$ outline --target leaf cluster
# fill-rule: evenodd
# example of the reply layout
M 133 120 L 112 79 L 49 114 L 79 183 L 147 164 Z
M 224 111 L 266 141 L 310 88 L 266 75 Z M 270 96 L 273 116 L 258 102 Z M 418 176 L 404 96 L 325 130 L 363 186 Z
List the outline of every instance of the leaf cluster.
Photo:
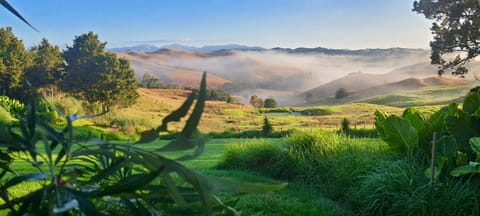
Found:
M 439 65 L 438 75 L 444 74 L 447 69 L 453 69 L 451 74 L 463 77 L 468 71 L 465 64 L 480 54 L 480 2 L 476 0 L 448 1 L 428 0 L 420 0 L 414 2 L 414 6 L 413 11 L 423 15 L 428 19 L 434 20 L 431 29 L 434 39 L 430 44 L 432 50 L 431 57 L 431 63 Z M 449 58 L 445 56 L 450 53 L 456 54 L 454 58 Z
M 480 92 L 473 91 L 468 94 L 461 109 L 456 102 L 442 108 L 427 118 L 421 113 L 413 108 L 409 108 L 405 110 L 402 116 L 388 115 L 379 111 L 375 112 L 376 118 L 375 123 L 379 137 L 385 141 L 392 149 L 398 152 L 406 154 L 413 157 L 418 152 L 423 163 L 432 157 L 432 144 L 435 140 L 435 154 L 433 155 L 436 159 L 435 166 L 439 175 L 441 171 L 445 176 L 449 173 L 454 176 L 459 176 L 454 169 L 459 166 L 465 165 L 471 161 L 475 161 L 480 152 L 476 150 L 478 145 L 476 137 L 480 137 Z

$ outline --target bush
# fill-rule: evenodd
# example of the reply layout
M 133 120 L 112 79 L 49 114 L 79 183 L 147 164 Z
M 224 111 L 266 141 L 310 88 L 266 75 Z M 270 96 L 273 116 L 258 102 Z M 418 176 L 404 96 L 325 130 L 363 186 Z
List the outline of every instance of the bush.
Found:
M 304 115 L 311 116 L 320 116 L 331 115 L 333 112 L 331 110 L 323 108 L 310 108 L 302 111 L 300 112 Z
M 349 94 L 345 88 L 341 88 L 337 90 L 335 94 L 335 98 L 337 99 L 341 99 L 347 97 Z

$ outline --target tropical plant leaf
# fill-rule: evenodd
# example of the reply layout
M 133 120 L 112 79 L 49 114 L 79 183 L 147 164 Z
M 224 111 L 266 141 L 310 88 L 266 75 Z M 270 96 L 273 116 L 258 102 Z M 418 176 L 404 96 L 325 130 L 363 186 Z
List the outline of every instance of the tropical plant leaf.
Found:
M 437 148 L 440 154 L 445 157 L 449 158 L 453 158 L 456 155 L 458 148 L 457 142 L 454 136 L 448 136 L 444 135 L 438 139 Z
M 472 137 L 469 141 L 470 146 L 473 151 L 478 155 L 476 156 L 480 156 L 480 137 Z
M 469 140 L 471 137 L 475 137 L 480 135 L 472 126 L 471 121 L 471 117 L 467 115 L 455 116 L 449 115 L 445 117 L 445 125 L 446 131 L 450 134 L 454 136 L 460 148 L 465 152 L 472 152 L 472 151 L 469 144 Z
M 384 141 L 386 141 L 389 146 L 397 151 L 403 152 L 412 150 L 416 146 L 418 146 L 419 140 L 418 131 L 413 127 L 411 125 L 408 121 L 401 118 L 397 116 L 392 115 L 387 118 L 384 123 L 384 132 L 385 134 Z
M 376 112 L 375 110 L 375 126 L 377 130 L 378 136 L 383 139 L 385 136 L 384 127 L 384 123 L 387 117 L 386 113 L 382 111 L 377 110 Z
M 403 119 L 404 119 L 410 122 L 411 126 L 412 126 L 417 130 L 419 138 L 419 141 L 426 142 L 424 143 L 430 142 L 433 132 L 429 132 L 427 128 L 426 121 L 422 115 L 419 111 L 413 108 L 407 108 L 403 113 L 402 115 Z
M 22 21 L 33 29 L 38 32 L 39 31 L 24 18 L 23 17 L 18 11 L 5 0 L 0 0 L 0 4 L 9 11 Z
M 480 99 L 479 94 L 475 92 L 476 93 L 470 93 L 466 96 L 462 107 L 463 111 L 471 115 L 475 114 L 478 109 L 479 109 L 480 105 Z
M 14 177 L 8 181 L 3 185 L 4 188 L 8 188 L 23 182 L 31 180 L 42 180 L 47 178 L 47 175 L 43 173 L 30 173 L 32 174 L 28 174 Z
M 450 172 L 450 175 L 456 177 L 457 177 L 469 174 L 480 173 L 479 167 L 480 163 L 476 162 L 471 162 L 467 165 L 457 167 Z
M 162 120 L 162 125 L 155 129 L 148 130 L 143 133 L 142 132 L 142 136 L 139 141 L 137 141 L 138 144 L 147 143 L 151 142 L 155 140 L 159 137 L 159 133 L 163 131 L 168 131 L 167 127 L 170 122 L 176 121 L 180 121 L 182 117 L 184 117 L 187 113 L 194 101 L 197 96 L 195 92 L 192 92 L 187 99 L 181 106 L 180 108 L 174 111 L 167 116 Z

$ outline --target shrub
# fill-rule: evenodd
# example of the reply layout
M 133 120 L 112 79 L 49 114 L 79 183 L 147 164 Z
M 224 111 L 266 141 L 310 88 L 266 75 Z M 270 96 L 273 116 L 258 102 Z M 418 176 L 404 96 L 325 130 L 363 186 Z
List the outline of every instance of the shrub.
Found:
M 270 97 L 270 98 L 265 99 L 264 102 L 264 107 L 267 108 L 276 108 L 278 105 L 275 99 Z
M 348 134 L 350 130 L 350 122 L 347 118 L 343 118 L 341 124 L 341 130 L 344 134 Z
M 337 99 L 341 99 L 347 97 L 349 94 L 345 88 L 341 88 L 337 90 L 335 94 L 335 98 Z
M 262 135 L 265 137 L 269 136 L 272 133 L 273 129 L 273 128 L 267 117 L 265 115 L 262 128 Z
M 332 111 L 328 109 L 322 108 L 310 108 L 302 111 L 300 112 L 304 115 L 311 116 L 318 116 L 331 115 L 332 113 Z

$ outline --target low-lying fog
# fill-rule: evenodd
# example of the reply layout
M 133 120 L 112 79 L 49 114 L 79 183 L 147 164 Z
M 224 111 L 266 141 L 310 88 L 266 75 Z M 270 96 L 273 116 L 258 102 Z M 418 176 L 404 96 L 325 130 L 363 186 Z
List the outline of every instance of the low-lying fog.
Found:
M 234 83 L 246 83 L 254 87 L 253 91 L 243 92 L 233 92 L 233 94 L 246 97 L 250 94 L 256 94 L 264 98 L 271 96 L 275 97 L 275 90 L 282 94 L 282 98 L 288 92 L 294 95 L 320 85 L 345 76 L 353 72 L 377 74 L 384 74 L 394 70 L 416 64 L 429 62 L 429 51 L 416 49 L 391 49 L 380 52 L 368 52 L 352 55 L 330 55 L 319 53 L 289 53 L 282 51 L 236 51 L 217 54 L 195 53 L 169 50 L 153 54 L 136 54 L 130 53 L 121 55 L 131 60 L 132 68 L 136 71 L 138 79 L 146 72 L 152 72 L 158 75 L 161 81 L 164 76 L 170 76 L 178 70 L 200 72 L 205 71 L 223 78 Z M 254 91 L 261 88 L 261 91 Z

